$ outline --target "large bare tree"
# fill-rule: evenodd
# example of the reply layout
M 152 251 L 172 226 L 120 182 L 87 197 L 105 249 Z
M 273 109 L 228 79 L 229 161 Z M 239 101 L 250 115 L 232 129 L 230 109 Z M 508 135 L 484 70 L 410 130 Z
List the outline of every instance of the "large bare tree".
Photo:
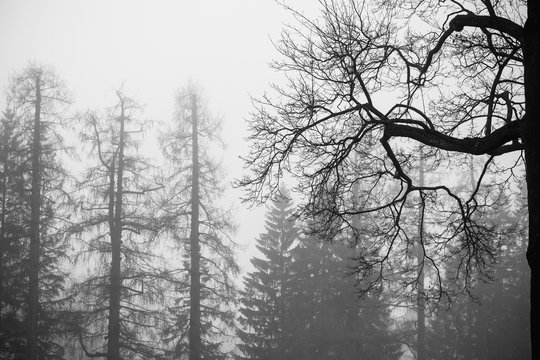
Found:
M 272 86 L 274 91 L 255 102 L 256 109 L 250 121 L 252 147 L 245 164 L 252 171 L 239 183 L 248 190 L 249 198 L 263 201 L 279 190 L 279 179 L 287 172 L 298 179 L 298 190 L 309 196 L 300 211 L 305 217 L 317 217 L 313 231 L 326 237 L 333 237 L 350 230 L 352 217 L 359 215 L 370 220 L 357 238 L 367 234 L 377 239 L 358 256 L 358 269 L 369 281 L 367 288 L 380 285 L 399 264 L 400 250 L 413 244 L 414 232 L 406 223 L 410 203 L 421 201 L 424 214 L 438 224 L 429 244 L 423 242 L 423 259 L 407 270 L 412 272 L 429 262 L 437 275 L 440 264 L 451 259 L 461 259 L 456 276 L 480 275 L 497 258 L 497 228 L 481 215 L 501 200 L 500 194 L 517 182 L 516 173 L 523 168 L 526 172 L 530 221 L 527 257 L 531 272 L 531 326 L 533 355 L 540 353 L 539 283 L 540 255 L 540 148 L 534 143 L 540 132 L 540 70 L 539 6 L 537 2 L 480 0 L 443 2 L 425 0 L 389 1 L 322 0 L 322 16 L 314 20 L 290 8 L 297 21 L 286 29 L 276 45 L 280 55 L 273 66 L 286 74 L 285 84 Z M 472 155 L 483 165 L 472 191 L 464 191 L 448 175 L 423 184 L 413 171 L 415 155 L 421 147 L 430 167 L 455 175 L 466 171 L 466 156 Z M 430 293 L 435 297 L 445 294 L 444 277 L 440 274 Z M 360 199 L 352 199 L 351 189 L 358 183 L 363 183 Z

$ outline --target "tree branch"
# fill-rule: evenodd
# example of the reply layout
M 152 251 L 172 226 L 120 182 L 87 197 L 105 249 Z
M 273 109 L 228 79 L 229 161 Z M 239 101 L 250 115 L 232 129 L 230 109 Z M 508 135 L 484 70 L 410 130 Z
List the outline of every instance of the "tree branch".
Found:
M 467 153 L 475 155 L 480 155 L 484 154 L 497 155 L 508 152 L 510 149 L 514 150 L 518 150 L 523 147 L 518 143 L 511 147 L 505 146 L 508 142 L 521 139 L 521 125 L 523 120 L 520 121 L 514 121 L 494 131 L 490 134 L 481 138 L 456 138 L 431 129 L 424 129 L 407 125 L 389 124 L 385 125 L 384 135 L 386 138 L 397 137 L 411 138 L 424 144 L 430 146 L 443 150 Z
M 484 16 L 472 14 L 468 14 L 464 15 L 458 15 L 450 21 L 450 30 L 459 32 L 463 30 L 464 27 L 490 28 L 507 34 L 519 41 L 521 41 L 523 37 L 524 28 L 521 26 L 508 19 L 494 16 Z

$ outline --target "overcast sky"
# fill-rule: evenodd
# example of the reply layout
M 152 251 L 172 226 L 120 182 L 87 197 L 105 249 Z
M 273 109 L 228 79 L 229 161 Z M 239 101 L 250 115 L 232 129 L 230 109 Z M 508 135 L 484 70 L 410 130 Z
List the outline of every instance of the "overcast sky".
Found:
M 237 157 L 246 151 L 243 139 L 246 135 L 244 121 L 251 109 L 249 95 L 260 96 L 277 75 L 267 65 L 277 54 L 271 42 L 278 39 L 284 23 L 291 23 L 291 17 L 273 0 L 30 0 L 0 0 L 0 86 L 4 92 L 9 76 L 31 62 L 52 66 L 65 81 L 74 98 L 73 111 L 104 107 L 113 90 L 124 84 L 125 92 L 145 105 L 144 118 L 161 121 L 172 119 L 174 92 L 191 80 L 203 87 L 211 111 L 222 116 L 224 123 L 224 138 L 228 146 L 225 156 L 226 167 L 231 177 L 240 176 L 241 164 Z M 261 230 L 264 210 L 259 208 L 253 215 L 236 202 L 236 218 L 240 228 L 237 236 L 240 243 L 249 245 Z M 314 10 L 317 2 L 310 0 L 297 1 L 293 2 L 296 8 Z M 246 255 L 239 254 L 242 265 L 247 262 Z M 4 94 L 0 98 L 0 109 L 5 107 Z

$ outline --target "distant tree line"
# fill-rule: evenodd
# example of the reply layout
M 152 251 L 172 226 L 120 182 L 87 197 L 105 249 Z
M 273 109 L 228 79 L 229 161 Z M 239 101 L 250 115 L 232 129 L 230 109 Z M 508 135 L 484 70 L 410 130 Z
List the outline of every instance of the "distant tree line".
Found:
M 246 275 L 241 309 L 241 328 L 238 333 L 241 342 L 242 359 L 349 359 L 358 358 L 381 359 L 399 359 L 401 352 L 398 334 L 391 330 L 390 308 L 383 303 L 382 294 L 373 294 L 360 301 L 354 287 L 355 278 L 347 273 L 352 250 L 340 244 L 322 243 L 313 238 L 302 236 L 300 225 L 294 223 L 292 202 L 283 190 L 283 195 L 273 202 L 267 216 L 266 231 L 257 240 L 257 246 L 262 256 L 251 259 L 255 270 Z
M 358 358 L 383 359 L 418 358 L 419 317 L 413 294 L 406 292 L 407 297 L 403 296 L 403 285 L 412 281 L 401 271 L 405 265 L 386 275 L 393 280 L 389 287 L 368 293 L 360 292 L 356 286 L 359 280 L 354 273 L 354 254 L 361 252 L 357 247 L 348 245 L 346 239 L 334 242 L 320 241 L 306 234 L 307 227 L 297 220 L 294 207 L 288 191 L 282 188 L 281 193 L 271 204 L 267 214 L 265 232 L 260 235 L 256 242 L 260 255 L 251 259 L 253 269 L 245 277 L 241 299 L 238 337 L 240 341 L 238 359 L 351 359 Z M 491 269 L 489 278 L 468 284 L 471 292 L 426 305 L 424 356 L 429 359 L 485 359 L 490 358 L 513 359 L 530 359 L 530 344 L 528 338 L 528 278 L 526 265 L 520 261 L 525 250 L 526 229 L 524 195 L 513 199 L 506 198 L 504 208 L 493 211 L 491 219 L 502 227 L 511 227 L 517 236 L 511 241 L 501 242 L 501 252 L 496 264 Z M 452 279 L 460 264 L 456 262 L 450 262 L 441 267 L 445 278 Z M 426 289 L 438 278 L 426 268 Z M 359 218 L 354 225 L 362 232 L 362 222 Z M 415 252 L 408 254 L 412 262 L 415 258 Z M 454 283 L 455 287 L 466 287 L 461 283 Z

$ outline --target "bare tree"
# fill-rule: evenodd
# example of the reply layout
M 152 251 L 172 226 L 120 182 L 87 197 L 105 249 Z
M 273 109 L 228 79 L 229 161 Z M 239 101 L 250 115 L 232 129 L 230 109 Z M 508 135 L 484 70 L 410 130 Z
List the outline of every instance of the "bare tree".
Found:
M 481 215 L 501 198 L 500 194 L 518 181 L 514 173 L 524 166 L 527 177 L 530 221 L 527 258 L 531 269 L 531 330 L 534 356 L 540 343 L 539 318 L 540 218 L 540 158 L 540 151 L 534 142 L 540 131 L 539 113 L 540 79 L 538 61 L 540 54 L 539 10 L 537 2 L 484 0 L 442 2 L 415 0 L 405 2 L 389 1 L 322 0 L 322 16 L 315 21 L 290 8 L 298 23 L 287 28 L 276 46 L 281 56 L 273 66 L 287 74 L 287 84 L 273 87 L 275 97 L 268 95 L 254 102 L 256 109 L 250 121 L 252 148 L 245 165 L 252 171 L 238 183 L 246 188 L 250 199 L 264 201 L 279 189 L 279 180 L 286 171 L 298 179 L 297 190 L 309 196 L 301 209 L 302 216 L 318 218 L 312 231 L 326 237 L 334 238 L 351 229 L 351 218 L 360 214 L 371 221 L 363 231 L 378 240 L 357 259 L 357 269 L 368 282 L 366 289 L 381 285 L 399 264 L 401 244 L 412 244 L 413 232 L 403 223 L 414 194 L 422 199 L 425 213 L 437 218 L 438 228 L 429 245 L 421 244 L 424 259 L 437 273 L 444 262 L 460 258 L 457 276 L 486 275 L 484 271 L 496 258 L 496 225 Z M 414 156 L 420 148 L 435 167 L 459 174 L 468 153 L 484 163 L 473 191 L 463 192 L 447 177 L 436 183 L 422 184 L 412 171 Z M 448 291 L 440 274 L 430 296 L 439 298 Z M 351 189 L 359 182 L 364 184 L 359 201 L 351 201 Z M 406 270 L 418 271 L 418 265 Z

